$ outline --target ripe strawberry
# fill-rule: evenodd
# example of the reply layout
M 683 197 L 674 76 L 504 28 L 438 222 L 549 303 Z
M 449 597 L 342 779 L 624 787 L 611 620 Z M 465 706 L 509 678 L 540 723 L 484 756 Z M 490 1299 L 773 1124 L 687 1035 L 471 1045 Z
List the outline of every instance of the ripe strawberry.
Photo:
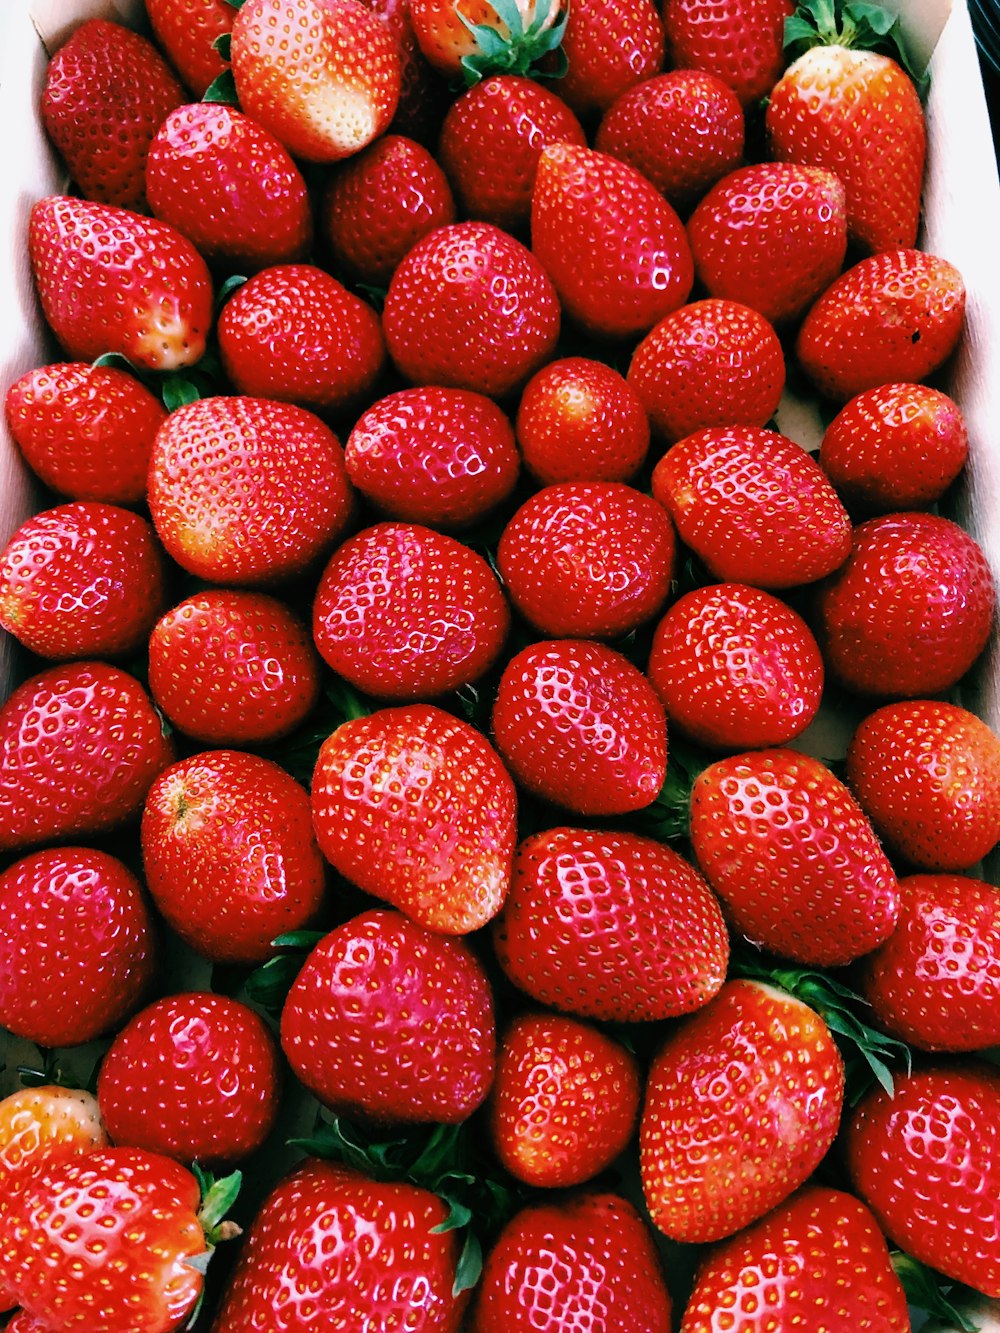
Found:
M 841 966 L 873 950 L 892 933 L 900 906 L 896 878 L 865 815 L 845 786 L 819 761 L 791 750 L 773 749 L 722 759 L 704 770 L 695 781 L 691 799 L 691 843 L 699 864 L 739 932 L 772 952 L 808 965 Z
M 559 95 L 581 116 L 604 111 L 629 90 L 658 74 L 663 66 L 665 43 L 663 26 L 653 0 L 579 0 L 568 5 L 568 19 L 561 44 L 567 67 L 558 84 Z
M 471 84 L 487 74 L 502 71 L 526 75 L 538 59 L 558 44 L 565 26 L 566 5 L 560 0 L 514 0 L 509 4 L 496 6 L 489 0 L 410 0 L 410 18 L 422 53 L 437 70 L 449 77 L 460 76 Z M 472 30 L 478 26 L 492 31 L 488 39 Z
M 93 662 L 57 666 L 25 681 L 0 709 L 0 850 L 9 851 L 90 835 L 116 827 L 137 814 L 154 778 L 174 757 L 172 744 L 164 735 L 161 722 L 147 694 L 134 678 L 112 666 Z
M 491 724 L 500 753 L 516 780 L 535 795 L 582 815 L 616 815 L 644 808 L 656 799 L 666 775 L 667 735 L 664 711 L 650 683 L 626 658 L 602 645 L 582 640 L 566 639 L 535 643 L 518 654 L 507 665 L 498 687 Z
M 333 556 L 321 579 L 314 608 L 313 631 L 316 645 L 329 667 L 355 687 L 379 699 L 400 700 L 433 698 L 476 680 L 488 670 L 502 649 L 509 625 L 509 611 L 499 583 L 483 557 L 448 536 L 416 525 L 387 523 L 367 529 L 344 543 Z
M 245 397 L 217 397 L 199 400 L 172 413 L 155 440 L 149 476 L 149 505 L 157 532 L 168 553 L 189 572 L 210 581 L 239 584 L 271 584 L 300 573 L 335 544 L 351 516 L 352 499 L 338 439 L 317 417 L 293 405 Z
M 397 45 L 385 24 L 357 0 L 246 0 L 239 10 L 232 31 L 232 67 L 240 102 L 245 112 L 283 143 L 294 156 L 321 163 L 333 162 L 356 153 L 386 130 L 395 112 L 400 88 L 400 59 Z
M 955 524 L 937 516 L 913 512 L 872 519 L 855 529 L 851 554 L 846 563 L 820 590 L 817 601 L 821 624 L 820 640 L 829 673 L 847 688 L 863 694 L 902 697 L 926 696 L 946 691 L 964 675 L 986 645 L 993 621 L 996 596 L 992 575 L 984 553 L 975 540 Z
M 370 306 L 321 269 L 308 265 L 287 265 L 265 269 L 240 288 L 225 305 L 218 323 L 219 346 L 225 371 L 239 393 L 249 396 L 294 403 L 324 414 L 336 414 L 355 407 L 367 397 L 384 367 L 385 351 L 378 315 Z
M 721 179 L 699 204 L 687 225 L 697 275 L 711 295 L 739 302 L 763 314 L 771 323 L 790 322 L 802 314 L 840 273 L 846 252 L 847 234 L 844 187 L 833 172 L 807 166 L 765 163 L 740 169 Z
M 764 426 L 774 414 L 784 388 L 785 368 L 781 346 L 771 326 L 755 310 L 728 300 L 706 300 L 684 306 L 660 321 L 635 349 L 627 377 L 649 415 L 654 432 L 671 444 L 697 431 L 720 426 Z
M 389 1123 L 430 1122 L 456 1124 L 467 1119 L 486 1098 L 494 1073 L 495 1035 L 492 995 L 484 970 L 463 942 L 428 931 L 396 912 L 368 911 L 335 929 L 314 949 L 288 995 L 281 1017 L 281 1045 L 296 1077 L 325 1104 L 341 1114 Z
M 638 1118 L 640 1095 L 639 1069 L 635 1058 L 622 1046 L 588 1024 L 549 1014 L 529 1014 L 516 1018 L 507 1031 L 499 1054 L 490 1110 L 490 1136 L 499 1160 L 512 1175 L 530 1185 L 549 1188 L 579 1185 L 600 1173 L 627 1147 Z
M 0 1026 L 45 1048 L 83 1044 L 117 1027 L 137 1006 L 153 975 L 155 943 L 150 915 L 139 883 L 121 862 L 105 853 L 72 847 L 35 853 L 12 865 L 0 877 Z
M 259 963 L 273 955 L 272 941 L 278 936 L 310 926 L 319 912 L 324 896 L 325 868 L 313 836 L 308 796 L 298 783 L 277 765 L 257 756 L 231 751 L 213 751 L 182 760 L 162 773 L 149 792 L 142 819 L 142 852 L 147 885 L 163 917 L 192 949 L 214 962 Z
M 23 1087 L 0 1101 L 0 1196 L 9 1197 L 36 1171 L 45 1166 L 68 1160 L 107 1146 L 108 1140 L 96 1099 L 89 1092 L 55 1085 Z M 0 1308 L 4 1308 L 0 1291 Z
M 557 828 L 527 838 L 518 849 L 507 904 L 493 934 L 499 963 L 514 984 L 540 1002 L 565 1012 L 606 1021 L 656 1021 L 694 1011 L 710 1001 L 725 981 L 729 942 L 719 905 L 698 871 L 662 843 L 629 833 Z
M 859 263 L 838 278 L 812 307 L 798 335 L 796 350 L 799 362 L 820 392 L 842 402 L 868 389 L 894 381 L 917 381 L 926 378 L 950 356 L 961 334 L 965 307 L 965 288 L 958 270 L 944 259 L 915 250 L 885 251 Z
M 142 369 L 173 370 L 200 360 L 212 319 L 212 284 L 203 259 L 186 238 L 167 224 L 125 210 L 62 196 L 53 196 L 37 202 L 31 210 L 29 249 L 43 314 L 63 348 L 74 360 L 91 361 L 105 353 L 118 352 Z
M 745 749 L 784 745 L 808 727 L 820 706 L 824 677 L 822 658 L 809 628 L 797 613 L 769 593 L 740 584 L 725 583 L 692 590 L 671 606 L 655 631 L 647 673 L 666 710 L 669 721 L 695 742 L 713 749 Z
M 838 1049 L 822 1017 L 792 995 L 758 982 L 739 980 L 728 983 L 711 1003 L 681 1025 L 658 1053 L 651 1067 L 641 1125 L 641 1170 L 646 1203 L 653 1223 L 670 1238 L 684 1242 L 716 1241 L 752 1224 L 782 1202 L 812 1174 L 832 1144 L 839 1125 L 844 1091 L 844 1066 Z
M 383 330 L 390 355 L 404 377 L 414 383 L 454 386 L 498 397 L 514 391 L 551 356 L 560 333 L 560 308 L 552 282 L 536 258 L 516 240 L 488 223 L 468 222 L 437 229 L 418 243 L 397 268 L 387 294 L 383 315 Z
M 542 489 L 522 505 L 504 529 L 497 551 L 498 566 L 516 608 L 542 635 L 611 638 L 628 633 L 657 614 L 666 600 L 674 570 L 675 540 L 671 523 L 655 500 L 632 488 L 615 482 L 569 482 Z
M 811 457 L 799 445 L 772 431 L 746 427 L 706 429 L 691 435 L 671 448 L 653 471 L 653 494 L 673 518 L 681 540 L 694 551 L 718 580 L 741 581 L 772 590 L 816 581 L 841 566 L 851 550 L 851 522 L 828 480 Z
M 868 1095 L 857 1108 L 847 1135 L 848 1162 L 854 1186 L 871 1208 L 887 1236 L 917 1260 L 989 1296 L 1000 1296 L 1000 1076 L 991 1064 L 972 1063 L 927 1069 L 897 1079 L 892 1099 L 880 1089 Z
M 119 24 L 92 18 L 81 24 L 50 61 L 41 102 L 41 115 L 45 129 L 66 162 L 70 176 L 87 200 L 141 210 L 145 200 L 145 165 L 151 141 L 165 118 L 186 99 L 184 90 L 151 42 Z
M 146 187 L 152 212 L 191 240 L 206 259 L 254 270 L 301 259 L 309 249 L 313 228 L 307 187 L 286 149 L 273 135 L 232 107 L 214 102 L 182 106 L 165 120 L 152 143 L 146 171 Z
M 664 15 L 669 63 L 676 67 L 707 71 L 732 88 L 745 108 L 767 95 L 779 77 L 785 63 L 783 52 L 784 22 L 795 8 L 792 0 L 671 0 L 665 0 Z
M 314 827 L 321 850 L 334 867 L 362 890 L 391 903 L 422 926 L 446 934 L 464 934 L 479 928 L 499 911 L 507 892 L 515 837 L 516 798 L 512 781 L 488 741 L 469 725 L 430 705 L 383 709 L 370 716 L 344 723 L 324 742 L 317 761 L 312 789 Z
M 276 1044 L 264 1021 L 244 1004 L 215 994 L 191 992 L 164 998 L 142 1010 L 119 1032 L 101 1064 L 96 1094 L 107 1131 L 117 1145 L 145 1149 L 182 1162 L 214 1167 L 237 1163 L 258 1149 L 269 1134 L 278 1113 L 281 1073 Z
M 202 97 L 209 86 L 227 67 L 213 44 L 216 40 L 232 30 L 236 9 L 226 0 L 145 0 L 146 12 L 158 42 L 181 77 L 198 98 Z
M 616 159 L 573 144 L 562 143 L 546 147 L 540 157 L 532 205 L 532 249 L 552 279 L 566 312 L 594 336 L 619 339 L 644 332 L 686 301 L 693 281 L 693 265 L 683 225 L 670 205 L 637 170 Z

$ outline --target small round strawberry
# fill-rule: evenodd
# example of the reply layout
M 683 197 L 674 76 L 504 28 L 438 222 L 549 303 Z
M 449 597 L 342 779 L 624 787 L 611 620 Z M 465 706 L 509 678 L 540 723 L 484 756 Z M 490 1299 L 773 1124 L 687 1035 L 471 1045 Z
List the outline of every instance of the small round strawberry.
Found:
M 259 964 L 273 955 L 272 940 L 311 925 L 323 902 L 326 869 L 313 836 L 308 794 L 290 775 L 269 760 L 235 751 L 208 751 L 181 761 L 162 773 L 149 792 L 141 822 L 144 871 L 149 890 L 166 922 L 194 951 L 216 963 Z
M 0 1101 L 0 1195 L 8 1197 L 36 1171 L 44 1166 L 72 1159 L 107 1146 L 108 1140 L 96 1099 L 90 1092 L 54 1085 L 23 1087 Z M 3 1291 L 0 1291 L 0 1307 L 3 1303 Z
M 962 412 L 949 396 L 925 385 L 899 383 L 877 386 L 856 396 L 842 408 L 824 433 L 818 461 L 850 508 L 867 513 L 894 512 L 925 508 L 935 503 L 960 473 L 968 455 L 968 434 Z
M 213 43 L 232 30 L 236 10 L 227 0 L 145 0 L 146 12 L 158 42 L 188 87 L 201 99 L 209 86 L 225 70 L 226 65 Z
M 506 638 L 510 617 L 501 586 L 484 558 L 447 535 L 417 525 L 388 523 L 364 530 L 343 544 L 331 559 L 320 582 L 314 607 L 313 630 L 316 645 L 327 664 L 355 687 L 377 698 L 401 701 L 437 697 L 480 678 L 497 659 Z
M 581 1184 L 603 1171 L 627 1147 L 638 1118 L 640 1098 L 639 1070 L 635 1058 L 623 1047 L 592 1026 L 561 1016 L 533 1013 L 516 1018 L 507 1030 L 499 1053 L 490 1109 L 490 1137 L 501 1164 L 517 1179 L 535 1187 L 560 1188 Z
M 784 745 L 808 727 L 819 707 L 824 681 L 823 661 L 814 637 L 801 617 L 783 602 L 761 590 L 737 583 L 723 583 L 692 590 L 673 604 L 659 624 L 653 639 L 647 673 L 666 709 L 668 721 L 697 743 L 713 749 L 745 749 Z
M 0 876 L 0 1026 L 43 1047 L 76 1046 L 116 1028 L 135 1009 L 153 977 L 155 944 L 151 917 L 139 883 L 123 863 L 105 853 L 74 847 L 35 853 L 14 864 Z
M 669 444 L 710 427 L 739 426 L 763 427 L 774 414 L 784 388 L 785 368 L 781 345 L 769 323 L 753 309 L 729 300 L 705 300 L 682 307 L 658 323 L 636 348 L 629 367 L 628 380 L 649 415 L 653 431 Z
M 708 71 L 732 88 L 743 106 L 748 106 L 766 96 L 777 80 L 784 66 L 783 45 L 785 20 L 795 10 L 793 0 L 665 0 L 664 19 L 668 48 L 668 62 L 677 67 Z
M 493 933 L 499 963 L 514 984 L 538 1001 L 559 1010 L 604 1021 L 629 1022 L 656 1021 L 689 1013 L 708 1003 L 724 983 L 729 955 L 729 941 L 719 904 L 700 874 L 686 861 L 664 844 L 626 832 L 557 828 L 527 838 L 518 849 L 508 901 Z
M 611 638 L 626 634 L 657 614 L 668 596 L 675 563 L 675 541 L 672 526 L 661 506 L 648 496 L 626 485 L 612 482 L 569 482 L 541 489 L 518 510 L 504 529 L 497 551 L 498 566 L 515 607 L 542 635 Z
M 279 1106 L 281 1073 L 276 1044 L 264 1021 L 244 1004 L 217 994 L 190 992 L 155 1001 L 135 1016 L 119 1033 L 101 1063 L 96 1093 L 106 1128 L 116 1145 L 144 1149 L 183 1162 L 215 1167 L 237 1163 L 260 1148 L 274 1124 Z
M 492 994 L 483 967 L 462 941 L 430 932 L 396 912 L 368 911 L 338 927 L 315 947 L 289 993 L 281 1017 L 281 1045 L 296 1077 L 325 1104 L 341 1114 L 389 1123 L 461 1123 L 484 1101 L 494 1077 L 495 1037 Z
M 471 83 L 499 68 L 526 75 L 537 60 L 558 41 L 568 6 L 561 0 L 516 0 L 502 11 L 486 0 L 410 0 L 411 22 L 422 53 L 435 69 L 452 79 L 456 77 Z M 490 30 L 487 39 L 471 29 L 482 27 Z M 504 12 L 512 19 L 509 25 Z
M 560 307 L 551 280 L 538 260 L 520 242 L 488 223 L 466 222 L 435 230 L 417 244 L 397 268 L 389 288 L 383 313 L 383 328 L 390 356 L 406 379 L 417 384 L 436 384 L 464 388 L 499 398 L 521 386 L 553 353 L 560 330 Z
M 820 639 L 829 673 L 849 689 L 862 694 L 893 697 L 929 696 L 950 689 L 968 670 L 987 644 L 994 618 L 996 596 L 993 578 L 983 551 L 971 536 L 949 520 L 930 514 L 906 513 L 872 519 L 855 529 L 849 560 L 819 591 Z
M 630 89 L 659 73 L 663 65 L 665 41 L 662 23 L 654 0 L 585 0 L 567 5 L 568 17 L 561 44 L 566 63 L 565 72 L 556 84 L 560 96 L 581 116 L 603 112 Z

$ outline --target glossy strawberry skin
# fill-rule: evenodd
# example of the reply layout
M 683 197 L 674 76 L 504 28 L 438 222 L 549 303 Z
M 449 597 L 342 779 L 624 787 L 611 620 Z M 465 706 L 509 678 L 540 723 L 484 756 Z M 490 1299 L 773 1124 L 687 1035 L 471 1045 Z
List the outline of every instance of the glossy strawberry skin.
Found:
M 718 760 L 696 778 L 691 799 L 691 843 L 700 866 L 740 932 L 772 952 L 807 965 L 841 966 L 871 951 L 891 934 L 900 908 L 897 880 L 864 813 L 845 786 L 817 760 L 790 750 L 772 749 Z
M 557 83 L 559 95 L 581 116 L 603 111 L 634 86 L 659 73 L 663 65 L 665 40 L 662 23 L 653 0 L 601 0 L 597 3 L 569 5 L 569 16 L 561 46 L 568 62 L 566 73 Z
M 780 75 L 784 64 L 782 48 L 784 21 L 793 11 L 791 0 L 725 0 L 665 0 L 664 19 L 668 48 L 668 62 L 679 68 L 708 71 L 731 87 L 745 107 L 767 95 Z
M 495 1035 L 492 996 L 486 975 L 474 955 L 461 941 L 432 933 L 396 912 L 368 911 L 337 928 L 315 947 L 292 988 L 281 1015 L 281 1045 L 295 1075 L 325 1104 L 341 1114 L 388 1123 L 459 1123 L 471 1116 L 487 1095 L 494 1073 Z
M 527 838 L 517 851 L 509 899 L 493 934 L 500 965 L 515 984 L 538 1001 L 564 1012 L 605 1021 L 655 1021 L 691 1012 L 709 1002 L 725 981 L 729 942 L 718 903 L 699 873 L 676 853 L 661 843 L 632 834 L 558 828 Z
M 219 37 L 231 32 L 236 10 L 225 0 L 146 0 L 146 11 L 158 42 L 189 88 L 200 98 L 211 84 L 227 67 L 213 44 Z
M 0 1101 L 0 1190 L 7 1197 L 41 1167 L 70 1159 L 107 1146 L 108 1142 L 97 1102 L 90 1092 L 54 1085 L 23 1087 Z M 0 1305 L 4 1295 L 0 1291 Z

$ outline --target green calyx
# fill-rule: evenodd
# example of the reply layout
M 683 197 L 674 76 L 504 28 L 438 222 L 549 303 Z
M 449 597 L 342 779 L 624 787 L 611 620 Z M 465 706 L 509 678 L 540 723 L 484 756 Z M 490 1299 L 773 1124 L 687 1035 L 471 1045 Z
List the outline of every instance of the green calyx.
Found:
M 325 936 L 323 931 L 302 930 L 281 935 L 273 940 L 272 944 L 279 952 L 251 974 L 246 983 L 246 995 L 249 1000 L 271 1013 L 279 1013 L 283 1007 L 288 994 L 306 960 L 308 955 Z
M 205 1238 L 206 1248 L 201 1253 L 188 1256 L 184 1261 L 185 1265 L 205 1276 L 218 1244 L 237 1238 L 243 1230 L 226 1216 L 239 1194 L 242 1184 L 242 1173 L 237 1171 L 219 1180 L 194 1162 L 191 1169 L 200 1189 L 200 1205 L 198 1216 Z M 185 1326 L 185 1330 L 193 1330 L 197 1324 L 203 1306 L 205 1293 L 204 1286 Z
M 926 93 L 926 74 L 917 68 L 906 47 L 898 15 L 865 0 L 802 0 L 794 14 L 785 20 L 784 49 L 792 61 L 816 46 L 840 46 L 852 49 L 874 51 L 894 59 L 913 80 L 922 96 Z
M 975 1295 L 945 1278 L 902 1251 L 892 1251 L 890 1257 L 894 1271 L 901 1282 L 910 1305 L 927 1312 L 952 1328 L 967 1333 L 978 1333 L 980 1326 L 961 1307 L 966 1303 L 962 1296 Z
M 568 8 L 550 25 L 551 8 L 559 0 L 537 0 L 530 23 L 526 26 L 515 0 L 488 0 L 506 33 L 489 24 L 472 24 L 462 13 L 458 2 L 454 12 L 476 41 L 476 52 L 462 58 L 461 63 L 466 85 L 470 87 L 486 77 L 495 74 L 509 74 L 531 77 L 559 78 L 565 74 L 568 64 L 561 46 L 568 19 Z M 550 67 L 543 70 L 537 68 L 540 61 L 553 54 L 555 58 Z

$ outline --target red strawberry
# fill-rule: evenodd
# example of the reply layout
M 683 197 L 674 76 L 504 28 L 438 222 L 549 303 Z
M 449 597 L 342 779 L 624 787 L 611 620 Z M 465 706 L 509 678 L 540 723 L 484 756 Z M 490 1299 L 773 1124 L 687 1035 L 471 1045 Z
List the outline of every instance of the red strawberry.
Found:
M 568 7 L 562 0 L 512 0 L 511 4 L 498 7 L 488 0 L 410 0 L 410 18 L 422 53 L 435 68 L 447 76 L 464 76 L 470 84 L 487 74 L 502 70 L 526 75 L 536 61 L 558 43 L 565 26 L 565 12 Z M 479 26 L 491 29 L 491 38 L 485 43 L 470 29 Z
M 213 43 L 232 30 L 236 9 L 226 0 L 145 0 L 146 11 L 158 42 L 189 88 L 200 98 L 215 79 L 222 74 L 226 66 Z
M 311 830 L 311 813 L 307 793 L 282 768 L 260 757 L 233 751 L 213 751 L 180 761 L 163 772 L 148 794 L 141 826 L 145 879 L 162 915 L 191 948 L 214 962 L 259 963 L 273 955 L 272 940 L 312 924 L 323 902 L 325 869 Z
M 55 1085 L 23 1087 L 0 1101 L 0 1196 L 9 1197 L 37 1170 L 46 1165 L 68 1160 L 107 1146 L 108 1141 L 96 1099 L 89 1092 Z
M 46 131 L 66 161 L 70 175 L 86 199 L 141 210 L 145 199 L 145 166 L 151 141 L 165 118 L 186 99 L 183 89 L 151 42 L 117 23 L 93 18 L 81 24 L 49 63 L 40 111 Z
M 628 372 L 628 380 L 648 413 L 654 431 L 670 444 L 697 431 L 720 426 L 764 426 L 775 412 L 784 387 L 785 367 L 781 346 L 771 326 L 755 310 L 728 300 L 706 300 L 684 306 L 658 323 L 636 348 Z
M 384 710 L 341 725 L 321 746 L 313 781 L 313 818 L 320 849 L 337 870 L 361 889 L 391 903 L 427 929 L 462 935 L 483 925 L 499 911 L 507 892 L 515 837 L 516 800 L 513 784 L 494 750 L 478 731 L 433 706 L 416 705 Z
M 634 1131 L 639 1112 L 640 1082 L 637 1061 L 627 1050 L 595 1028 L 572 1019 L 548 1014 L 528 1014 L 515 1019 L 506 1033 L 499 1055 L 490 1109 L 490 1136 L 499 1160 L 512 1175 L 530 1185 L 549 1188 L 579 1185 L 603 1171 L 626 1147 Z
M 151 145 L 145 183 L 153 213 L 189 238 L 207 259 L 254 270 L 303 258 L 312 238 L 312 220 L 306 183 L 285 148 L 273 135 L 230 106 L 212 103 L 182 106 L 166 119 Z
M 819 761 L 790 750 L 774 749 L 722 759 L 701 772 L 692 790 L 690 838 L 697 860 L 713 889 L 723 900 L 737 929 L 751 940 L 780 955 L 808 965 L 841 966 L 873 950 L 891 934 L 900 908 L 897 880 L 868 821 L 846 787 Z
M 491 722 L 499 751 L 518 782 L 535 795 L 582 815 L 616 815 L 643 808 L 654 802 L 665 780 L 667 751 L 666 722 L 663 709 L 651 685 L 627 659 L 601 644 L 564 638 L 535 644 L 523 650 L 508 663 L 499 684 Z
M 240 102 L 245 112 L 283 143 L 293 155 L 315 162 L 333 162 L 358 152 L 387 129 L 398 103 L 401 67 L 398 47 L 386 25 L 357 0 L 246 0 L 237 15 L 232 32 L 232 67 Z
M 419 384 L 443 384 L 501 397 L 515 390 L 552 355 L 560 330 L 560 306 L 550 279 L 530 251 L 508 235 L 488 223 L 468 222 L 438 229 L 420 241 L 397 268 L 389 288 L 383 313 L 383 327 L 390 356 L 406 379 Z
M 119 352 L 141 369 L 173 370 L 200 360 L 212 319 L 212 285 L 204 261 L 188 240 L 167 224 L 121 209 L 57 195 L 37 202 L 30 213 L 29 248 L 43 314 L 63 348 L 74 360 L 91 361 L 108 352 Z
M 973 538 L 951 521 L 933 515 L 914 513 L 872 519 L 855 529 L 850 558 L 819 592 L 820 640 L 829 672 L 846 687 L 862 694 L 903 697 L 930 695 L 949 689 L 966 673 L 987 643 L 993 622 L 996 597 L 992 573 L 982 550 Z
M 686 301 L 693 281 L 693 265 L 683 225 L 670 205 L 637 170 L 618 160 L 577 145 L 562 143 L 545 148 L 540 157 L 532 205 L 532 249 L 552 279 L 566 312 L 594 336 L 620 338 L 644 332 Z
M 561 44 L 567 67 L 557 86 L 560 95 L 580 115 L 604 111 L 630 89 L 659 73 L 663 65 L 665 43 L 663 26 L 653 0 L 578 0 L 568 5 L 568 19 Z
M 805 166 L 765 163 L 738 170 L 720 180 L 696 208 L 687 227 L 697 276 L 712 295 L 739 302 L 761 313 L 772 323 L 791 321 L 803 313 L 840 273 L 846 252 L 847 230 L 843 185 L 833 172 Z
M 818 646 L 804 621 L 791 608 L 764 591 L 735 583 L 723 583 L 693 590 L 672 605 L 656 629 L 647 672 L 664 705 L 669 721 L 698 743 L 712 748 L 743 749 L 784 745 L 809 726 L 819 707 L 825 674 Z
M 333 670 L 357 688 L 379 699 L 404 700 L 436 697 L 480 678 L 497 658 L 506 637 L 510 616 L 501 588 L 485 559 L 450 537 L 416 525 L 384 523 L 365 530 L 343 544 L 328 564 L 319 586 L 314 609 L 313 631 L 317 648 Z
M 733 89 L 745 107 L 768 95 L 784 67 L 783 43 L 785 19 L 795 10 L 793 0 L 665 0 L 664 19 L 668 48 L 668 62 L 676 67 L 702 70 L 713 74 Z
M 819 466 L 799 445 L 772 431 L 746 427 L 698 431 L 672 447 L 653 471 L 653 495 L 669 512 L 680 536 L 718 579 L 744 582 L 773 590 L 815 581 L 837 569 L 850 554 L 851 530 L 849 517 Z
M 153 975 L 155 943 L 151 918 L 139 883 L 121 862 L 106 853 L 72 847 L 35 853 L 12 865 L 0 877 L 0 1024 L 11 1032 L 44 1047 L 76 1046 L 116 1028 L 136 1008 Z
M 368 911 L 332 931 L 312 952 L 288 995 L 281 1017 L 281 1044 L 294 1074 L 325 1104 L 340 1113 L 392 1123 L 431 1122 L 454 1124 L 464 1120 L 484 1101 L 493 1078 L 495 1039 L 492 995 L 484 970 L 462 941 L 431 933 L 396 912 Z
M 179 1161 L 213 1167 L 236 1163 L 258 1150 L 271 1130 L 278 1112 L 281 1073 L 275 1041 L 261 1017 L 237 1001 L 209 993 L 183 993 L 158 1001 L 139 1012 L 120 1032 L 102 1061 L 97 1087 L 98 1101 L 107 1131 L 117 1145 L 145 1149 Z
M 585 1017 L 621 1022 L 656 1021 L 694 1011 L 710 1001 L 725 981 L 729 942 L 718 903 L 697 870 L 662 843 L 630 833 L 558 828 L 527 838 L 518 849 L 507 906 L 493 933 L 500 965 L 515 984 L 541 1003 Z

